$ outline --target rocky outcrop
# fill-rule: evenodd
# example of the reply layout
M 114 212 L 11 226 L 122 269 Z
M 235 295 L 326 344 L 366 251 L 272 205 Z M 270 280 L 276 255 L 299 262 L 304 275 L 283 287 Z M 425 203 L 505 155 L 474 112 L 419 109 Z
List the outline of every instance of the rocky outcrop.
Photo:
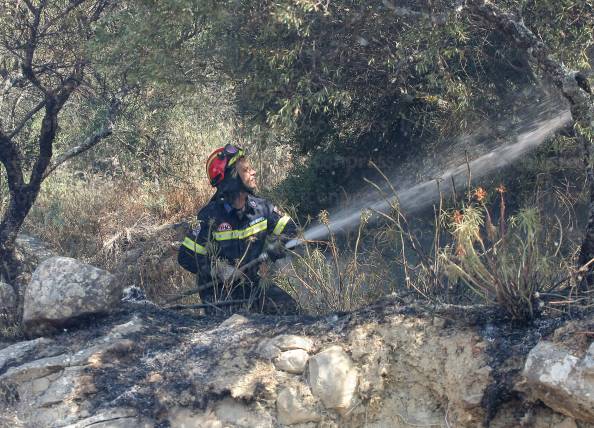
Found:
M 21 342 L 8 346 L 5 348 L 0 350 L 0 373 L 1 373 L 11 366 L 20 363 L 28 355 L 38 354 L 48 345 L 52 343 L 51 339 L 43 338 Z
M 585 355 L 580 359 L 558 345 L 544 340 L 530 351 L 522 374 L 523 379 L 518 388 L 529 396 L 533 401 L 540 400 L 556 411 L 578 420 L 594 423 L 594 342 L 589 348 Z
M 34 272 L 31 281 L 25 289 L 24 298 L 23 322 L 26 329 L 30 334 L 36 334 L 54 326 L 61 326 L 80 316 L 111 311 L 119 300 L 121 290 L 111 274 L 95 267 L 80 262 L 74 259 L 62 257 L 51 257 L 40 264 Z
M 235 315 L 229 318 L 193 318 L 162 309 L 147 302 L 123 303 L 121 307 L 98 323 L 88 320 L 77 329 L 49 338 L 15 344 L 0 351 L 0 419 L 0 426 L 12 426 L 59 427 L 282 427 L 386 427 L 403 428 L 413 426 L 469 427 L 491 426 L 495 428 L 517 426 L 544 428 L 589 428 L 594 425 L 557 412 L 537 401 L 529 405 L 502 382 L 508 373 L 521 373 L 526 355 L 542 335 L 551 336 L 555 323 L 546 323 L 517 334 L 505 349 L 494 338 L 492 326 L 468 324 L 457 315 L 445 314 L 440 320 L 422 311 L 390 303 L 378 308 L 324 318 Z M 527 351 L 497 360 L 498 351 L 516 348 Z
M 128 322 L 115 326 L 100 337 L 87 343 L 81 348 L 68 346 L 63 337 L 53 339 L 43 338 L 15 344 L 0 351 L 0 388 L 0 402 L 4 402 L 4 419 L 0 418 L 0 426 L 9 426 L 7 420 L 19 421 L 26 414 L 24 426 L 48 427 L 72 425 L 77 427 L 98 426 L 100 422 L 112 421 L 116 420 L 115 413 L 119 415 L 117 419 L 128 418 L 140 421 L 137 409 L 127 409 L 124 417 L 119 413 L 122 409 L 116 408 L 94 412 L 89 398 L 98 392 L 94 377 L 89 371 L 94 367 L 98 367 L 109 361 L 115 362 L 119 356 L 131 352 L 136 345 L 133 341 L 124 337 L 142 330 L 142 323 L 137 317 Z M 103 427 L 130 426 L 138 427 L 142 425 L 118 425 L 114 424 L 104 424 Z

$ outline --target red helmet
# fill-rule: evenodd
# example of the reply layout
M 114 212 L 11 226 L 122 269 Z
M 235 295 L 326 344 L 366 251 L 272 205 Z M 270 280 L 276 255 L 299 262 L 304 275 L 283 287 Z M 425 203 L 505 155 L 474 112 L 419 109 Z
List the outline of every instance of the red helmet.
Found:
M 245 152 L 242 148 L 229 144 L 225 146 L 217 149 L 209 156 L 206 165 L 207 172 L 211 185 L 214 187 L 218 186 L 224 179 L 227 168 L 231 167 L 241 158 L 245 156 Z

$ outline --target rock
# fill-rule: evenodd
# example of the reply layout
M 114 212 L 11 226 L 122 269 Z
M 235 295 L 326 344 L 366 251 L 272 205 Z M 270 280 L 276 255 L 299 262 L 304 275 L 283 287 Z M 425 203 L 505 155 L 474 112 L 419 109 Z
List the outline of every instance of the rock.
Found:
M 578 428 L 578 427 L 574 419 L 570 418 L 566 418 L 566 419 L 561 422 L 562 423 L 556 424 L 557 425 L 553 428 Z
M 238 314 L 234 314 L 222 322 L 219 326 L 219 328 L 231 328 L 236 327 L 249 322 L 249 319 L 242 315 Z
M 273 338 L 263 340 L 258 346 L 256 350 L 257 354 L 263 359 L 272 360 L 280 356 L 282 351 L 299 350 L 303 350 L 310 354 L 314 349 L 314 342 L 310 338 L 294 335 L 280 335 Z
M 277 369 L 290 373 L 295 374 L 300 374 L 304 372 L 307 363 L 309 358 L 309 354 L 305 351 L 301 349 L 296 349 L 283 352 L 277 357 L 273 361 Z
M 592 423 L 594 422 L 594 344 L 590 345 L 587 353 L 581 360 L 554 343 L 543 341 L 533 348 L 528 355 L 522 375 L 522 381 L 517 385 L 517 389 L 527 394 L 531 400 L 539 400 L 554 410 L 575 419 Z
M 340 346 L 332 346 L 312 357 L 309 361 L 309 380 L 310 386 L 314 395 L 321 399 L 325 407 L 338 410 L 340 412 L 347 410 L 350 406 L 355 393 L 358 381 L 358 374 L 350 358 Z
M 62 426 L 72 424 L 77 427 L 153 427 L 154 423 L 129 412 L 92 416 L 96 408 L 90 398 L 96 395 L 99 390 L 94 373 L 100 372 L 111 366 L 113 362 L 135 351 L 135 342 L 122 336 L 138 334 L 144 326 L 139 318 L 134 317 L 128 322 L 114 326 L 101 336 L 84 345 L 80 344 L 71 350 L 63 344 L 57 345 L 58 340 L 39 339 L 13 345 L 0 351 L 8 369 L 0 377 L 0 414 L 9 410 L 14 411 L 26 416 L 27 422 L 25 426 L 46 427 Z M 10 404 L 8 408 L 1 407 L 5 403 Z M 4 425 L 0 416 L 0 427 Z
M 42 262 L 57 255 L 51 250 L 50 246 L 39 239 L 25 234 L 19 234 L 16 239 L 15 244 L 16 250 L 24 260 L 25 264 L 34 268 Z
M 0 350 L 0 374 L 9 366 L 21 364 L 26 356 L 35 352 L 40 348 L 49 344 L 53 341 L 46 338 L 39 338 L 34 340 L 21 342 L 12 345 Z
M 284 351 L 299 349 L 305 350 L 310 354 L 314 349 L 314 342 L 309 338 L 301 336 L 293 335 L 281 335 L 272 339 L 273 344 L 281 350 Z
M 169 411 L 169 423 L 172 428 L 225 428 L 223 423 L 210 408 L 206 413 L 197 412 L 189 409 L 179 408 L 174 408 Z
M 4 282 L 0 282 L 0 322 L 5 317 L 10 317 L 14 314 L 16 307 L 16 296 L 12 286 Z
M 276 358 L 280 355 L 282 351 L 274 344 L 272 340 L 266 339 L 259 343 L 256 352 L 260 358 L 267 360 L 272 360 Z
M 84 264 L 74 259 L 62 257 L 53 257 L 41 263 L 34 272 L 31 281 L 25 289 L 23 322 L 28 333 L 36 334 L 50 326 L 58 326 L 63 325 L 74 318 L 85 315 L 108 312 L 116 306 L 119 300 L 120 290 L 110 273 L 92 266 Z
M 89 427 L 98 428 L 150 428 L 154 427 L 154 423 L 152 423 L 146 419 L 138 416 L 138 413 L 135 409 L 118 408 L 104 410 L 94 415 L 63 428 L 85 428 Z
M 282 390 L 277 397 L 277 409 L 279 422 L 284 425 L 291 425 L 300 423 L 317 422 L 321 420 L 321 417 L 315 409 L 315 400 L 308 389 L 300 384 L 297 388 L 293 387 L 289 387 Z

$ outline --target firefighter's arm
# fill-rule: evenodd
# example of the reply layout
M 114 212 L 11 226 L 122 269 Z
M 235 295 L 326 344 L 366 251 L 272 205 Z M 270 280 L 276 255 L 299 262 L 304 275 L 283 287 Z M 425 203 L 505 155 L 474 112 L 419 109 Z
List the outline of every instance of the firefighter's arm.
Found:
M 268 232 L 274 237 L 278 237 L 284 241 L 292 239 L 297 236 L 297 229 L 296 225 L 292 219 L 275 205 L 269 204 L 268 227 Z
M 293 220 L 287 215 L 274 205 L 270 204 L 269 208 L 268 225 L 268 230 L 272 239 L 269 239 L 267 247 L 267 252 L 271 259 L 274 261 L 281 258 L 286 257 L 285 243 L 297 236 L 297 227 Z
M 210 236 L 209 231 L 210 227 L 208 219 L 201 213 L 199 213 L 196 227 L 186 235 L 180 247 L 178 255 L 178 261 L 181 266 L 187 270 L 198 275 L 202 280 L 209 280 L 211 267 L 210 256 L 208 249 L 208 244 Z

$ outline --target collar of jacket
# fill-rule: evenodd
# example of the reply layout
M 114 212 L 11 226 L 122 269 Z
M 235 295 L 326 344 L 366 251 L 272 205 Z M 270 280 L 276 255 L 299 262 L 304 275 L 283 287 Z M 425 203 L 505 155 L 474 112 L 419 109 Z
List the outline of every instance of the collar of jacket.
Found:
M 220 199 L 219 202 L 222 204 L 223 208 L 227 214 L 234 213 L 238 215 L 241 210 L 235 208 L 228 202 L 224 199 Z M 246 200 L 245 206 L 243 208 L 243 211 L 253 213 L 256 203 L 253 199 L 254 197 L 250 194 L 248 194 Z

